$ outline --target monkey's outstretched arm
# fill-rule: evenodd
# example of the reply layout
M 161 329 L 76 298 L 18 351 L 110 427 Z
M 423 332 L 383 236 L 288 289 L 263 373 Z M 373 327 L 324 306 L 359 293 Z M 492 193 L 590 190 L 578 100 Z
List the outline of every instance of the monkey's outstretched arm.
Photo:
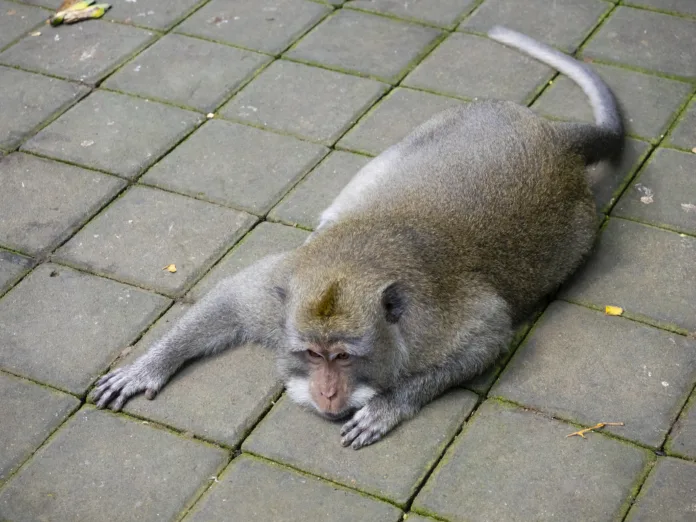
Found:
M 272 346 L 277 342 L 280 334 L 281 300 L 271 292 L 278 278 L 282 278 L 285 254 L 265 258 L 234 276 L 223 281 L 190 309 L 172 329 L 133 364 L 113 370 L 98 381 L 92 395 L 93 400 L 100 409 L 109 406 L 117 412 L 131 396 L 144 391 L 148 399 L 152 399 L 184 362 L 190 359 L 212 354 L 226 348 L 248 342 L 256 342 Z

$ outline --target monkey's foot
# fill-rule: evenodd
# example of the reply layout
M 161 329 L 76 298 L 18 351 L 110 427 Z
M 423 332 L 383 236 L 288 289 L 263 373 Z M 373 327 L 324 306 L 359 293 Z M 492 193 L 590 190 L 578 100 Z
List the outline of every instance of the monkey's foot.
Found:
M 344 447 L 350 445 L 352 449 L 356 450 L 373 443 L 379 440 L 399 423 L 400 418 L 397 409 L 384 400 L 379 397 L 375 397 L 365 406 L 356 412 L 350 421 L 344 424 L 340 432 L 342 437 L 341 443 Z
M 98 381 L 92 393 L 92 399 L 98 408 L 110 407 L 113 411 L 119 411 L 127 400 L 135 394 L 145 391 L 145 397 L 152 400 L 166 382 L 167 378 L 150 369 L 145 368 L 135 362 L 135 364 L 113 370 Z
M 626 425 L 622 422 L 608 422 L 604 423 L 599 423 L 592 427 L 580 430 L 567 435 L 566 437 L 578 436 L 585 439 L 585 433 L 587 433 L 595 430 L 600 429 L 606 426 L 622 426 Z

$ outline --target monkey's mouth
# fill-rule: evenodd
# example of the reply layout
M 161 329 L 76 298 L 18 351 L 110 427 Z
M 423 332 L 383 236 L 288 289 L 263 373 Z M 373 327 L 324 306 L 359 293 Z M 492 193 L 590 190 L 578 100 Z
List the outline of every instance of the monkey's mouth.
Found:
M 330 421 L 338 421 L 346 418 L 354 412 L 354 408 L 346 408 L 341 411 L 336 413 L 322 410 L 318 408 L 315 408 L 316 413 Z

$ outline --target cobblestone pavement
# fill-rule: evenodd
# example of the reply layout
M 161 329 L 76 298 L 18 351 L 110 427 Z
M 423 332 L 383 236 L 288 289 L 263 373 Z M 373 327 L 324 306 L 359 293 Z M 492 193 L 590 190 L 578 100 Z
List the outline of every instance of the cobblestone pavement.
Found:
M 11 521 L 315 521 L 422 521 L 696 521 L 696 336 L 696 267 L 696 0 L 335 0 L 115 0 L 105 19 L 55 28 L 42 24 L 59 0 L 0 0 L 0 487 L 0 519 Z M 503 23 L 593 62 L 624 105 L 630 136 L 625 161 L 597 195 L 605 221 L 595 255 L 531 326 L 521 331 L 508 357 L 488 374 L 434 402 L 383 441 L 357 452 L 339 447 L 338 426 L 300 410 L 282 395 L 269 354 L 251 345 L 187 367 L 152 401 L 133 399 L 122 414 L 96 410 L 84 400 L 95 380 L 112 366 L 135 358 L 207 288 L 263 255 L 299 245 L 316 224 L 318 213 L 361 166 L 438 110 L 485 96 L 516 100 L 551 118 L 591 120 L 589 104 L 578 88 L 552 70 L 481 36 L 494 23 Z M 579 439 L 566 434 L 606 421 L 626 423 Z M 624 307 L 624 317 L 605 316 L 604 305 Z M 173 262 L 176 274 L 161 270 Z

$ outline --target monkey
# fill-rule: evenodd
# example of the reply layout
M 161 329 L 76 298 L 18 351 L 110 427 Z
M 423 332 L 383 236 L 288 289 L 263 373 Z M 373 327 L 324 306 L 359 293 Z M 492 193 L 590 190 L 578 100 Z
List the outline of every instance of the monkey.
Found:
M 376 442 L 445 391 L 462 384 L 484 371 L 507 349 L 515 328 L 570 276 L 590 254 L 599 226 L 586 166 L 603 160 L 615 161 L 623 149 L 624 125 L 616 97 L 590 66 L 515 31 L 495 26 L 488 36 L 559 70 L 582 88 L 594 109 L 594 124 L 550 121 L 513 102 L 489 100 L 471 103 L 439 113 L 372 160 L 356 174 L 321 215 L 318 226 L 305 243 L 291 251 L 269 256 L 222 282 L 188 310 L 181 320 L 134 363 L 111 371 L 97 381 L 91 396 L 97 407 L 119 410 L 132 395 L 142 392 L 151 400 L 184 362 L 248 342 L 257 342 L 273 350 L 279 375 L 291 400 L 331 420 L 342 421 L 340 444 L 358 449 Z

